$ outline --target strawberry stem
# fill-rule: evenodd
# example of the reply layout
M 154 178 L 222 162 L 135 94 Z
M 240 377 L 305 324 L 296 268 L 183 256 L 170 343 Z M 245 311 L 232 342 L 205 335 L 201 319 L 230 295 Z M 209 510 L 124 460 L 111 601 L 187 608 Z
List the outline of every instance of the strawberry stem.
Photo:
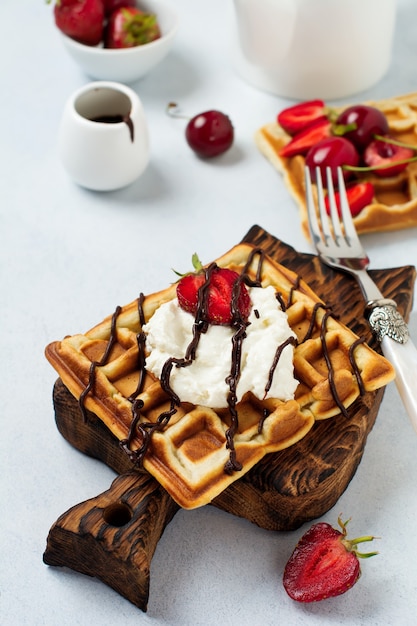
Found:
M 203 269 L 203 266 L 199 258 L 197 253 L 194 253 L 192 256 L 192 262 L 193 266 L 197 273 Z
M 201 262 L 197 253 L 192 254 L 192 264 L 194 269 L 196 273 L 200 272 L 203 270 L 203 266 Z M 175 274 L 181 278 L 195 272 L 190 272 L 182 273 L 172 268 L 172 270 Z
M 359 558 L 369 558 L 380 553 L 377 551 L 365 553 L 358 551 L 355 546 L 360 543 L 372 541 L 376 538 L 373 536 L 364 536 L 352 540 L 342 539 L 341 542 L 344 546 L 348 552 L 352 552 Z
M 366 553 L 362 553 L 357 551 L 356 546 L 361 543 L 373 541 L 376 537 L 370 535 L 364 536 L 349 540 L 346 538 L 347 532 L 346 527 L 351 518 L 348 519 L 344 522 L 342 521 L 340 515 L 338 518 L 338 523 L 342 530 L 343 537 L 341 540 L 341 542 L 348 552 L 352 552 L 359 558 L 369 558 L 378 554 L 378 551 Z

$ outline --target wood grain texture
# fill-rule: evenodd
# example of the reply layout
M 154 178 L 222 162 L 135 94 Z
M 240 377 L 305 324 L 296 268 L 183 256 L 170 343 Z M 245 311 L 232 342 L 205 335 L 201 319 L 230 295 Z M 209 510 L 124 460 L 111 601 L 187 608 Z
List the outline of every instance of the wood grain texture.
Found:
M 81 572 L 97 577 L 142 609 L 146 611 L 149 589 L 149 569 L 156 544 L 178 507 L 158 483 L 143 470 L 132 470 L 131 463 L 112 434 L 96 416 L 90 413 L 85 423 L 77 402 L 59 379 L 53 391 L 56 424 L 63 437 L 79 450 L 102 461 L 121 475 L 104 494 L 74 507 L 60 517 L 50 530 L 43 560 L 50 565 L 64 565 Z M 304 523 L 321 516 L 335 504 L 353 477 L 362 457 L 367 438 L 375 422 L 385 390 L 381 389 L 358 398 L 349 410 L 349 420 L 341 416 L 317 423 L 306 437 L 290 448 L 266 456 L 249 472 L 230 486 L 211 503 L 215 506 L 234 515 L 245 518 L 263 528 L 278 531 L 295 529 Z M 360 290 L 353 278 L 324 266 L 316 256 L 300 253 L 276 239 L 258 226 L 254 226 L 243 239 L 263 248 L 271 257 L 294 271 L 310 285 L 323 300 L 332 305 L 334 314 L 360 336 L 364 336 L 372 347 L 379 349 L 363 316 L 364 304 Z M 369 272 L 385 296 L 396 300 L 399 310 L 407 321 L 411 310 L 416 272 L 414 267 L 401 267 L 396 269 L 376 270 Z M 116 528 L 103 513 L 112 505 L 115 511 L 125 503 L 132 512 L 132 517 L 123 525 Z
M 43 559 L 47 565 L 66 566 L 84 574 L 96 577 L 125 597 L 142 610 L 146 612 L 149 595 L 151 561 L 159 539 L 163 531 L 179 507 L 152 477 L 144 472 L 131 471 L 115 478 L 109 490 L 98 496 L 73 507 L 59 518 L 50 530 Z

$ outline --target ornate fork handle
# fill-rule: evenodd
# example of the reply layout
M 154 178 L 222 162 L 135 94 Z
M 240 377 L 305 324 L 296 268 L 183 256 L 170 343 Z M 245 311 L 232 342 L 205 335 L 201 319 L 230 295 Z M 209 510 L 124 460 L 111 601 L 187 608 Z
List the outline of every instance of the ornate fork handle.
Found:
M 380 291 L 370 277 L 366 270 L 359 270 L 353 272 L 357 279 L 363 293 L 366 303 L 366 312 L 369 323 L 380 343 L 383 354 L 392 364 L 396 372 L 396 385 L 405 407 L 415 430 L 417 433 L 417 349 L 410 338 L 407 325 L 397 308 L 396 303 L 392 300 L 384 298 Z
M 401 315 L 397 310 L 396 303 L 392 300 L 384 299 L 369 302 L 367 306 L 369 310 L 368 320 L 370 325 L 380 342 L 387 336 L 393 340 L 401 344 L 405 344 L 409 339 L 409 333 L 407 325 Z

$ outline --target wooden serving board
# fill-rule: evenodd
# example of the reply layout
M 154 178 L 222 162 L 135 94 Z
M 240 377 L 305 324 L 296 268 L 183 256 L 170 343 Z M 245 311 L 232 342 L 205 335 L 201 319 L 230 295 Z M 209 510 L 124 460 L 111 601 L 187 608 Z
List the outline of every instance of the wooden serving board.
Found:
M 104 462 L 119 474 L 107 491 L 94 498 L 75 506 L 61 516 L 50 529 L 43 561 L 49 565 L 64 566 L 100 579 L 144 611 L 148 605 L 151 561 L 159 538 L 179 507 L 159 484 L 145 470 L 135 469 L 113 435 L 96 416 L 90 413 L 85 423 L 77 402 L 59 379 L 53 391 L 56 424 L 63 437 L 80 451 Z M 317 423 L 304 439 L 288 449 L 266 456 L 249 472 L 230 486 L 211 503 L 229 513 L 245 518 L 263 528 L 278 531 L 295 529 L 304 523 L 321 516 L 335 504 L 353 477 L 363 454 L 368 434 L 373 426 L 385 391 L 381 389 L 358 398 L 349 410 L 349 420 L 341 416 Z M 334 314 L 360 336 L 364 336 L 373 348 L 379 349 L 364 317 L 364 301 L 354 278 L 324 266 L 316 256 L 299 253 L 257 226 L 253 226 L 243 240 L 262 248 L 273 258 L 294 271 L 309 284 L 324 301 L 332 306 Z M 375 271 L 370 273 L 384 295 L 395 300 L 402 315 L 407 320 L 411 311 L 416 270 L 411 266 Z

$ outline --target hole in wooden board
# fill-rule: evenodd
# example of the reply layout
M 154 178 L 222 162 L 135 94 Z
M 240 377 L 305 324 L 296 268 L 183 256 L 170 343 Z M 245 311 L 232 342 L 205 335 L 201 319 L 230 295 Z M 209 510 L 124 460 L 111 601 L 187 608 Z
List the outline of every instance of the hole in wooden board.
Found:
M 121 503 L 117 502 L 107 506 L 103 511 L 103 517 L 106 523 L 113 526 L 117 527 L 121 527 L 125 525 L 130 521 L 132 517 L 132 512 L 128 505 Z

